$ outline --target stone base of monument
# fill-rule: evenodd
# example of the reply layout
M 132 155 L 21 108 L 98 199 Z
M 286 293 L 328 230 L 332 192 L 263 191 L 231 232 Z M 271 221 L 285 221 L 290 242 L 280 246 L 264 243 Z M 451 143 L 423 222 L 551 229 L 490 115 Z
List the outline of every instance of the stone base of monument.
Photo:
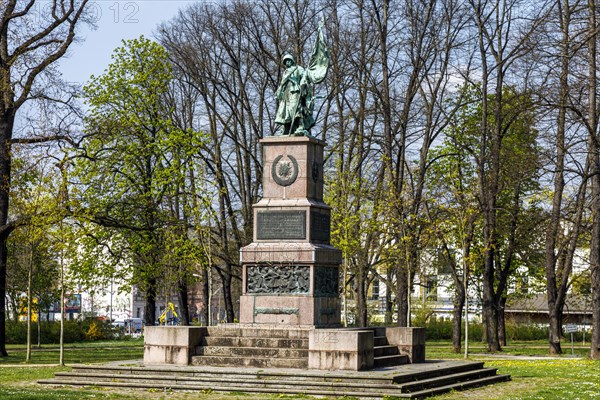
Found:
M 424 328 L 410 328 L 392 327 L 340 329 L 317 329 L 313 327 L 259 324 L 223 324 L 215 327 L 176 327 L 166 326 L 146 327 L 145 336 L 144 363 L 150 365 L 156 364 L 254 367 L 263 368 L 303 368 L 327 370 L 361 370 L 412 363 L 421 363 L 425 361 Z
M 56 373 L 53 379 L 39 380 L 40 384 L 155 390 L 265 394 L 298 394 L 316 396 L 342 396 L 365 399 L 400 398 L 424 398 L 450 391 L 461 390 L 509 380 L 509 375 L 498 375 L 496 369 L 483 367 L 483 363 L 452 360 L 424 360 L 425 346 L 423 328 L 316 329 L 312 327 L 270 325 L 224 324 L 216 327 L 146 327 L 144 358 L 143 362 L 130 361 L 103 365 L 74 365 L 72 371 Z
M 298 369 L 271 369 L 257 368 L 156 365 L 152 366 L 130 361 L 119 364 L 113 363 L 102 365 L 73 365 L 71 371 L 57 372 L 54 378 L 41 380 L 37 383 L 48 385 L 66 385 L 89 388 L 96 387 L 126 389 L 150 390 L 170 393 L 176 391 L 195 392 L 200 395 L 207 392 L 221 392 L 225 397 L 229 393 L 247 393 L 253 398 L 259 398 L 261 394 L 317 396 L 370 399 L 395 398 L 424 398 L 443 393 L 471 388 L 509 380 L 509 375 L 498 375 L 494 368 L 484 368 L 483 362 L 471 362 L 459 360 L 436 360 L 423 363 L 384 368 L 367 371 L 333 371 Z

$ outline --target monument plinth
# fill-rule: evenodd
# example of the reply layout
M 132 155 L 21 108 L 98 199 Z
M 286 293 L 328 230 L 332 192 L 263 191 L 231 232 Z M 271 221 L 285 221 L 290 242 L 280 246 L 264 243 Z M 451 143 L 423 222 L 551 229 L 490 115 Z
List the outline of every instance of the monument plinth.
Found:
M 251 324 L 275 324 L 329 327 L 340 326 L 340 303 L 338 295 L 338 268 L 341 263 L 341 252 L 330 245 L 330 208 L 323 202 L 323 156 L 324 142 L 309 136 L 270 137 L 261 140 L 263 161 L 263 198 L 254 205 L 254 219 L 253 242 L 242 249 L 240 254 L 243 271 L 243 287 L 240 302 L 240 322 Z

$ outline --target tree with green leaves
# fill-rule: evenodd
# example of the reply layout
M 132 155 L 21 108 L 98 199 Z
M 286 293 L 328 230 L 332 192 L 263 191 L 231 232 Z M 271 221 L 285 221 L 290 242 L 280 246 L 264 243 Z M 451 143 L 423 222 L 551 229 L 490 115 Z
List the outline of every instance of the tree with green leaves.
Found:
M 57 286 L 57 260 L 51 249 L 51 240 L 49 232 L 57 221 L 63 218 L 64 213 L 56 199 L 57 177 L 56 169 L 49 160 L 36 157 L 30 152 L 15 152 L 14 157 L 14 167 L 13 186 L 11 194 L 12 212 L 15 217 L 27 222 L 16 229 L 11 236 L 8 243 L 10 267 L 8 271 L 7 291 L 14 302 L 22 300 L 22 294 L 26 293 L 27 327 L 27 362 L 31 359 L 33 312 L 37 313 L 38 329 L 40 323 L 41 307 L 55 299 L 54 290 Z M 14 309 L 15 316 L 20 312 Z M 23 305 L 18 303 L 19 308 Z
M 468 284 L 475 266 L 480 260 L 481 242 L 477 231 L 480 227 L 481 216 L 476 197 L 476 173 L 473 155 L 464 151 L 465 139 L 461 134 L 462 129 L 455 125 L 458 115 L 448 129 L 448 133 L 442 145 L 436 147 L 430 154 L 432 165 L 427 185 L 431 194 L 426 210 L 435 234 L 443 266 L 442 270 L 450 274 L 454 291 L 453 302 L 452 349 L 458 354 L 461 350 L 461 341 L 463 336 L 462 318 L 465 308 L 465 352 L 468 353 Z
M 85 98 L 90 107 L 86 122 L 86 135 L 77 151 L 73 178 L 78 188 L 73 210 L 80 219 L 102 226 L 103 233 L 114 231 L 119 235 L 102 242 L 115 254 L 121 255 L 133 268 L 133 280 L 146 296 L 144 323 L 153 326 L 156 316 L 156 301 L 160 287 L 165 285 L 166 267 L 172 264 L 166 251 L 174 248 L 168 244 L 172 237 L 169 232 L 180 223 L 172 218 L 168 203 L 185 177 L 179 161 L 179 154 L 194 154 L 202 140 L 202 134 L 192 130 L 182 130 L 174 125 L 166 99 L 172 77 L 172 69 L 163 47 L 147 38 L 142 37 L 122 42 L 123 46 L 115 50 L 112 63 L 100 77 L 93 76 L 84 89 Z
M 15 122 L 20 108 L 35 101 L 69 101 L 61 98 L 68 86 L 64 84 L 57 77 L 54 67 L 57 61 L 63 57 L 75 39 L 77 26 L 87 18 L 85 12 L 88 0 L 49 1 L 45 2 L 33 0 L 25 1 L 9 0 L 0 2 L 0 83 L 1 87 L 0 104 L 0 166 L 0 356 L 7 356 L 5 344 L 6 338 L 5 327 L 7 256 L 7 241 L 10 234 L 21 221 L 9 218 L 9 201 L 11 181 L 13 145 L 45 142 L 68 139 L 64 132 L 44 132 L 40 134 L 27 131 L 22 135 L 14 137 Z
M 503 90 L 503 107 L 502 144 L 498 150 L 497 183 L 494 234 L 495 240 L 493 270 L 486 273 L 486 253 L 490 251 L 485 244 L 483 205 L 485 199 L 480 192 L 480 181 L 488 179 L 489 164 L 481 165 L 483 138 L 480 134 L 483 104 L 479 99 L 481 87 L 468 85 L 462 89 L 467 100 L 451 122 L 443 145 L 434 152 L 432 160 L 435 160 L 433 181 L 437 183 L 439 196 L 432 196 L 430 210 L 435 219 L 444 256 L 454 280 L 455 290 L 455 319 L 459 317 L 457 308 L 464 305 L 464 278 L 466 273 L 484 277 L 478 283 L 485 289 L 482 301 L 489 307 L 488 314 L 483 314 L 489 340 L 494 342 L 489 348 L 498 350 L 501 343 L 505 343 L 504 308 L 508 295 L 508 289 L 518 267 L 527 267 L 531 272 L 541 264 L 542 244 L 532 232 L 540 228 L 543 215 L 531 195 L 538 192 L 539 156 L 540 152 L 536 144 L 537 132 L 535 128 L 535 107 L 529 95 L 508 87 Z M 494 115 L 487 115 L 486 122 L 490 129 L 496 129 Z M 496 107 L 496 96 L 489 94 L 487 104 L 491 107 Z M 455 325 L 454 350 L 459 349 L 459 333 Z

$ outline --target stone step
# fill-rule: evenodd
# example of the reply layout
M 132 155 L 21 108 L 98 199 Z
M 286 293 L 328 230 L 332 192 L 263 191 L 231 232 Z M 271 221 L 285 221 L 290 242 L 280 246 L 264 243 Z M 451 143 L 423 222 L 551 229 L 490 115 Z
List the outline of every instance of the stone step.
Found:
M 475 370 L 479 370 L 484 368 L 484 362 L 469 362 L 455 365 L 445 366 L 438 368 L 433 368 L 409 374 L 397 375 L 393 377 L 393 382 L 397 384 L 412 382 L 419 380 L 428 379 L 446 375 Z M 426 365 L 427 363 L 423 364 L 412 364 L 415 365 Z M 430 364 L 433 361 L 429 361 Z
M 300 369 L 277 369 L 269 370 L 246 368 L 192 367 L 91 366 L 83 365 L 73 366 L 73 371 L 57 373 L 54 379 L 42 380 L 38 383 L 56 385 L 91 386 L 148 389 L 202 391 L 257 393 L 300 394 L 319 396 L 344 396 L 364 399 L 399 398 L 423 398 L 454 390 L 459 390 L 510 380 L 508 375 L 496 375 L 496 369 L 483 369 L 483 363 L 463 363 L 455 361 L 430 361 L 423 364 L 414 364 L 404 367 L 367 372 L 323 371 Z M 195 357 L 202 359 L 207 357 Z
M 292 358 L 308 358 L 308 350 L 306 349 L 275 348 L 259 347 L 237 347 L 215 346 L 200 346 L 195 350 L 197 351 L 196 356 L 217 356 L 240 357 L 248 357 L 281 358 L 287 359 Z
M 298 386 L 298 381 L 293 379 L 265 379 L 261 377 L 246 378 L 230 377 L 222 377 L 216 381 L 213 377 L 175 377 L 168 375 L 134 375 L 91 373 L 58 372 L 55 376 L 60 380 L 84 381 L 86 380 L 95 382 L 99 384 L 106 382 L 140 382 L 162 384 L 166 385 L 173 384 L 202 384 L 204 383 L 213 384 L 217 383 L 222 386 L 229 384 L 246 387 L 270 387 L 293 388 Z M 389 383 L 368 382 L 308 381 L 303 383 L 302 386 L 310 390 L 315 389 L 330 388 L 360 391 L 389 390 L 392 391 L 401 391 L 401 386 Z
M 269 358 L 259 357 L 245 358 L 237 356 L 193 356 L 191 364 L 195 366 L 230 366 L 245 367 L 268 368 L 296 368 L 300 369 L 304 368 L 308 368 L 308 358 Z
M 308 349 L 308 339 L 271 338 L 241 337 L 229 337 L 207 336 L 202 339 L 201 345 L 206 346 L 217 346 L 240 347 L 256 347 L 279 348 Z
M 234 378 L 221 378 L 216 382 L 213 377 L 175 377 L 164 375 L 143 375 L 139 376 L 111 374 L 77 373 L 60 372 L 55 374 L 58 380 L 67 381 L 91 381 L 100 386 L 105 382 L 126 382 L 130 381 L 148 383 L 161 384 L 167 386 L 175 384 L 186 385 L 217 384 L 223 386 L 230 384 L 240 387 L 267 387 L 285 389 L 293 388 L 298 386 L 298 382 L 294 380 L 280 380 L 253 378 L 244 379 Z M 428 389 L 456 384 L 464 385 L 470 381 L 478 381 L 483 378 L 496 376 L 494 369 L 487 369 L 480 374 L 472 374 L 459 377 L 455 375 L 435 380 L 435 385 L 433 379 L 426 382 L 418 382 L 399 385 L 378 383 L 368 383 L 312 381 L 303 383 L 303 387 L 309 390 L 317 390 L 325 388 L 348 391 L 350 390 L 363 392 L 378 391 L 409 393 L 418 391 L 422 392 Z M 508 376 L 502 376 L 504 381 Z
M 472 388 L 484 386 L 502 382 L 510 381 L 510 375 L 496 375 L 478 379 L 466 381 L 438 387 L 425 389 L 421 391 L 403 394 L 408 395 L 413 398 L 422 398 L 429 397 L 453 391 L 460 391 Z M 405 397 L 403 396 L 395 395 L 398 397 Z
M 379 399 L 383 397 L 404 398 L 424 398 L 456 390 L 462 390 L 510 380 L 509 375 L 496 375 L 427 389 L 415 392 L 405 393 L 401 391 L 402 387 L 388 387 L 389 385 L 376 387 L 335 385 L 330 383 L 326 385 L 279 385 L 275 383 L 262 381 L 247 385 L 222 381 L 198 381 L 174 379 L 167 379 L 163 381 L 154 377 L 146 377 L 149 379 L 138 379 L 134 381 L 124 381 L 123 376 L 109 377 L 104 380 L 82 376 L 80 380 L 73 377 L 66 379 L 60 377 L 53 379 L 37 381 L 41 384 L 81 386 L 92 386 L 143 389 L 167 389 L 171 390 L 204 391 L 256 393 L 299 394 L 318 396 L 338 396 L 355 397 L 363 399 Z
M 265 326 L 266 327 L 239 327 L 223 325 L 223 326 L 208 327 L 208 336 L 221 337 L 242 337 L 265 338 L 301 339 L 308 339 L 309 335 L 310 329 L 299 328 L 295 327 L 286 328 Z
M 274 380 L 283 379 L 288 380 L 292 379 L 300 382 L 317 380 L 338 382 L 342 381 L 353 382 L 376 382 L 384 384 L 391 383 L 399 384 L 406 383 L 411 383 L 417 380 L 429 379 L 441 376 L 483 369 L 484 362 L 429 361 L 423 364 L 412 364 L 405 369 L 401 368 L 393 373 L 375 374 L 338 371 L 326 371 L 302 369 L 289 371 L 285 370 L 269 369 L 265 370 L 246 368 L 213 368 L 209 365 L 198 368 L 192 368 L 169 366 L 119 366 L 97 365 L 72 365 L 73 373 L 112 373 L 120 375 L 165 375 L 189 377 L 200 376 L 212 377 L 217 380 L 223 377 L 236 377 L 236 379 L 244 379 L 260 377 Z M 200 359 L 207 356 L 196 356 Z
M 406 355 L 402 355 L 396 354 L 398 355 L 388 355 L 384 356 L 374 357 L 374 368 L 379 368 L 396 366 L 410 363 L 410 358 Z
M 389 344 L 386 336 L 375 336 L 374 339 L 374 345 L 375 347 L 388 345 Z
M 236 385 L 230 385 L 222 386 L 216 383 L 196 384 L 181 384 L 172 382 L 166 385 L 160 383 L 146 382 L 119 382 L 111 381 L 97 383 L 93 383 L 88 380 L 84 381 L 53 379 L 55 380 L 41 380 L 37 382 L 41 384 L 54 385 L 89 386 L 96 386 L 114 388 L 146 389 L 200 391 L 236 393 L 240 392 L 247 393 L 283 394 L 298 395 L 344 397 L 354 397 L 366 400 L 375 399 L 380 399 L 384 396 L 391 396 L 399 398 L 412 398 L 413 394 L 404 394 L 397 391 L 391 391 L 379 390 L 371 392 L 337 390 L 333 388 L 327 388 L 311 390 L 307 389 L 300 385 L 290 388 L 245 387 Z
M 279 370 L 275 369 L 267 370 L 257 370 L 237 368 L 201 367 L 203 368 L 168 367 L 170 366 L 160 367 L 156 366 L 148 367 L 99 366 L 89 365 L 74 365 L 71 374 L 112 374 L 118 376 L 130 376 L 135 377 L 151 375 L 176 376 L 186 380 L 195 377 L 207 377 L 214 381 L 235 377 L 236 380 L 253 379 L 257 378 L 271 380 L 291 380 L 302 383 L 308 381 L 333 382 L 350 382 L 364 384 L 376 382 L 378 384 L 393 384 L 393 376 L 388 375 L 382 376 L 377 376 L 344 372 L 301 369 L 289 370 Z
M 380 357 L 384 356 L 397 355 L 399 354 L 399 350 L 397 346 L 387 345 L 383 346 L 375 346 L 374 349 L 374 357 Z
M 433 378 L 419 380 L 414 382 L 401 384 L 402 392 L 407 393 L 420 391 L 436 387 L 440 387 L 462 382 L 470 381 L 492 376 L 496 376 L 497 369 L 493 368 L 484 368 L 475 370 L 457 373 L 445 375 Z

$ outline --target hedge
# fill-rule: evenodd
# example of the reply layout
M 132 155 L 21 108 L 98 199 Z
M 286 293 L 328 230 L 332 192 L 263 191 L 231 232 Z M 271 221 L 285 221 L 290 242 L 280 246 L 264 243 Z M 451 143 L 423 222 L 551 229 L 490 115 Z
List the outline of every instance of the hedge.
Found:
M 64 342 L 69 343 L 96 340 L 110 339 L 114 338 L 114 333 L 110 323 L 89 319 L 83 320 L 65 321 L 64 326 Z M 26 322 L 16 322 L 12 320 L 6 320 L 6 344 L 25 344 L 27 339 L 27 326 Z M 60 321 L 42 321 L 40 324 L 40 334 L 41 344 L 55 344 L 60 342 Z M 32 323 L 32 342 L 37 344 L 38 338 L 38 328 L 37 323 Z

